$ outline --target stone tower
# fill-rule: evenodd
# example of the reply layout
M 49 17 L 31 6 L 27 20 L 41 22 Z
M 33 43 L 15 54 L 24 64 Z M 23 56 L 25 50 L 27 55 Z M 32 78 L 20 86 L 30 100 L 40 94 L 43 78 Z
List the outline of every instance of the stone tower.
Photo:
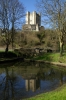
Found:
M 23 29 L 31 30 L 32 32 L 32 30 L 35 31 L 39 31 L 39 27 L 41 26 L 41 15 L 37 13 L 34 11 L 32 13 L 28 12 L 26 14 L 26 23 L 27 24 L 23 25 Z

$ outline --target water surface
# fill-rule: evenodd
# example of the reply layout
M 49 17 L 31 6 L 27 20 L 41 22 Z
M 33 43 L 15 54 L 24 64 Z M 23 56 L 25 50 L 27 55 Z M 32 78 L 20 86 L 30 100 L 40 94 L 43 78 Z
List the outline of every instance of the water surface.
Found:
M 37 63 L 33 62 L 35 63 L 31 62 L 33 63 L 25 62 L 16 62 L 18 63 L 4 64 L 0 65 L 0 100 L 20 100 L 22 98 L 27 98 L 44 92 L 50 91 L 62 85 L 66 82 L 66 70 L 61 68 L 61 69 L 54 66 L 55 65 L 50 65 L 43 63 Z

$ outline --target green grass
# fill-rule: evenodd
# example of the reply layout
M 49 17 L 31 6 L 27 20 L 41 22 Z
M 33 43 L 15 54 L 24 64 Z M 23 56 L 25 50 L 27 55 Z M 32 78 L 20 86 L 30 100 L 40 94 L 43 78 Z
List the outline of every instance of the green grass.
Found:
M 45 93 L 43 93 L 39 95 L 35 96 L 31 98 L 23 99 L 26 100 L 66 100 L 66 85 L 63 85 L 63 86 L 53 91 Z
M 50 61 L 55 62 L 59 62 L 66 63 L 66 54 L 65 52 L 61 58 L 59 53 L 45 53 L 43 54 L 35 57 L 32 59 L 39 60 Z

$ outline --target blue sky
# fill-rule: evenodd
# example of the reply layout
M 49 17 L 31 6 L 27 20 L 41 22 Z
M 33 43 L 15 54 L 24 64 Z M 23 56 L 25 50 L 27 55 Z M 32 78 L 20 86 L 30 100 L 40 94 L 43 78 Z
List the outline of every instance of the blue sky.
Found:
M 27 11 L 31 12 L 36 11 L 37 12 L 36 4 L 36 0 L 20 0 L 20 3 L 21 1 L 24 5 L 26 9 L 26 13 Z M 45 27 L 48 27 L 48 25 L 45 25 Z M 42 21 L 41 24 L 42 25 L 43 25 Z M 41 18 L 42 20 L 42 17 Z
M 31 12 L 36 11 L 36 0 L 20 0 L 24 5 L 26 8 L 26 13 L 27 11 Z

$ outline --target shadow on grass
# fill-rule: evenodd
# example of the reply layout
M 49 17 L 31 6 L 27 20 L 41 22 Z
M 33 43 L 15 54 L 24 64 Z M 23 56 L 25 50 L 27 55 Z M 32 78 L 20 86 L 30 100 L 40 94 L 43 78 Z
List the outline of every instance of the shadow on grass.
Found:
M 14 52 L 10 52 L 6 53 L 4 52 L 0 52 L 0 58 L 10 58 L 17 57 L 17 56 Z

